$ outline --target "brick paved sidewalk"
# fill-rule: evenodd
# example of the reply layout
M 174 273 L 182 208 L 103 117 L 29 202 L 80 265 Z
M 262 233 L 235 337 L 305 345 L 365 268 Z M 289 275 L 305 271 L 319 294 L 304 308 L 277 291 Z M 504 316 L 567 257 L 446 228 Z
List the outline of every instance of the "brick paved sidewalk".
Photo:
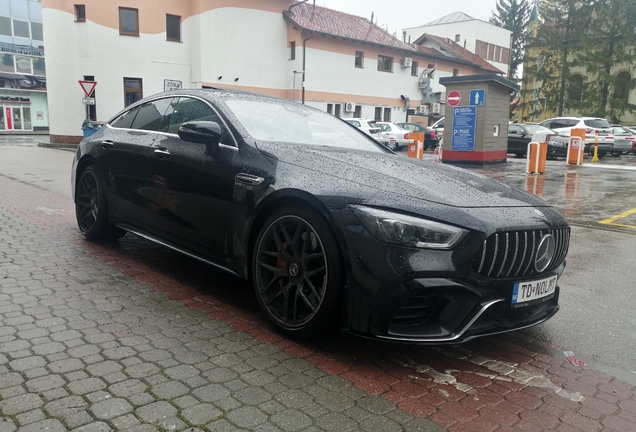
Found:
M 604 374 L 574 365 L 533 346 L 525 346 L 514 338 L 485 338 L 457 347 L 419 347 L 379 343 L 341 334 L 302 345 L 274 334 L 261 317 L 248 284 L 171 251 L 131 235 L 113 244 L 92 244 L 81 239 L 75 225 L 71 200 L 0 175 L 0 415 L 0 431 L 75 430 L 79 431 L 144 430 L 423 431 L 544 431 L 636 431 L 636 388 Z

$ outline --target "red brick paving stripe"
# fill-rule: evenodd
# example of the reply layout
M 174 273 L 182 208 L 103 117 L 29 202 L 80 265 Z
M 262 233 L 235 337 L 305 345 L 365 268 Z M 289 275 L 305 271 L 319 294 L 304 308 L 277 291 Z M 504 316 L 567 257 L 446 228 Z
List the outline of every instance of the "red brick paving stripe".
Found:
M 457 375 L 458 381 L 475 387 L 469 395 L 449 385 L 436 384 L 427 378 L 415 380 L 420 374 L 413 369 L 385 362 L 354 359 L 353 355 L 359 355 L 354 347 L 341 347 L 341 351 L 302 345 L 282 337 L 263 324 L 264 319 L 251 311 L 246 311 L 207 292 L 202 292 L 166 274 L 158 267 L 141 262 L 128 256 L 115 245 L 89 243 L 82 239 L 74 221 L 74 209 L 71 200 L 0 176 L 0 207 L 31 223 L 130 276 L 196 309 L 201 309 L 211 318 L 225 321 L 238 330 L 246 331 L 262 342 L 277 345 L 293 356 L 303 357 L 325 372 L 348 380 L 370 394 L 379 394 L 396 404 L 398 408 L 414 416 L 427 417 L 453 432 L 493 430 L 536 431 L 553 426 L 567 430 L 573 427 L 585 430 L 598 430 L 603 427 L 622 431 L 633 430 L 636 399 L 633 386 L 596 371 L 574 367 L 565 360 L 535 353 L 504 341 L 489 339 L 490 345 L 478 345 L 479 355 L 493 359 L 525 364 L 530 372 L 542 371 L 554 383 L 586 394 L 587 398 L 581 403 L 575 403 L 555 394 L 528 387 L 518 383 L 487 379 L 474 373 L 480 371 L 493 374 L 472 363 L 440 355 L 433 358 L 425 356 L 415 360 L 441 372 L 451 369 L 463 371 Z M 61 214 L 38 212 L 31 203 L 62 211 Z M 597 395 L 590 395 L 592 388 L 598 389 Z M 521 420 L 509 426 L 518 415 Z

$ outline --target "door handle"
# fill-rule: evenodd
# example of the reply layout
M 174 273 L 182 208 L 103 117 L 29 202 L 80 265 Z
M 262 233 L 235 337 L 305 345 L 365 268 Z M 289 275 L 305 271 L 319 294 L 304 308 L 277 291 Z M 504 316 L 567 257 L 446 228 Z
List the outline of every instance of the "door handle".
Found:
M 170 156 L 170 152 L 167 149 L 163 148 L 158 148 L 160 149 L 155 149 L 154 152 L 155 156 L 159 158 L 166 158 Z
M 110 140 L 106 140 L 101 142 L 101 146 L 104 148 L 108 148 L 113 147 L 114 143 Z

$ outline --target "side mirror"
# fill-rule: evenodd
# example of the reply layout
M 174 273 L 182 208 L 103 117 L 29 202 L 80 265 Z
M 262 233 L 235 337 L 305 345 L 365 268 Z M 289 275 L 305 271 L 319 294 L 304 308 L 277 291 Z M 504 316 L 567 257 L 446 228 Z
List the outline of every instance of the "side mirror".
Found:
M 190 121 L 181 125 L 178 132 L 179 137 L 185 141 L 206 144 L 211 144 L 217 147 L 222 135 L 222 130 L 218 123 L 210 121 Z

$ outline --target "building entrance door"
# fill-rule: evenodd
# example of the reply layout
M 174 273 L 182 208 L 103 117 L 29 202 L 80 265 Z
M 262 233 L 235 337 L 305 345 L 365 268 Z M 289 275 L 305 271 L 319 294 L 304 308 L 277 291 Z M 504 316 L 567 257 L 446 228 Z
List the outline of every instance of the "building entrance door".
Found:
M 9 131 L 14 130 L 32 130 L 31 114 L 30 107 L 23 107 L 3 106 L 0 116 L 0 130 L 5 130 Z

